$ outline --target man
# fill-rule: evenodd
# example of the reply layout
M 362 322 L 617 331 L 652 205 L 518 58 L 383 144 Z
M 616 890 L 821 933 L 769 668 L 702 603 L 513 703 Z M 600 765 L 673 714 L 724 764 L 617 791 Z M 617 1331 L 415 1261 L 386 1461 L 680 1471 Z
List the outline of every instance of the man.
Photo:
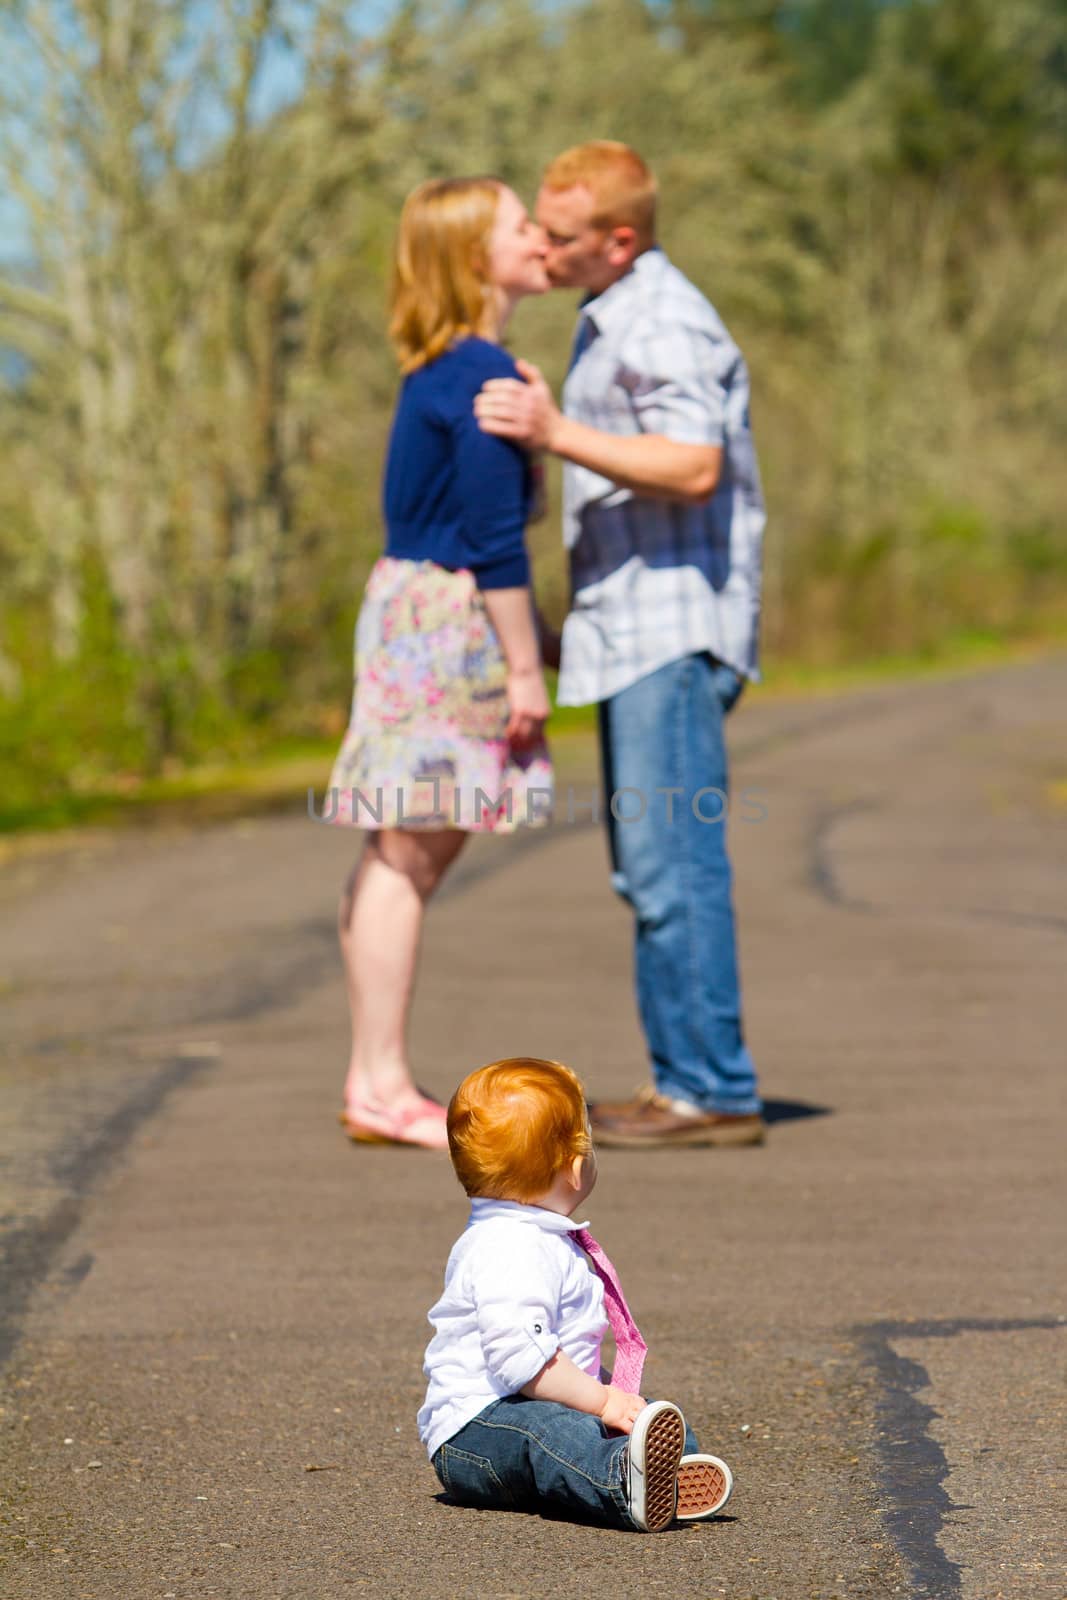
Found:
M 764 1134 L 755 1069 L 743 1038 L 730 869 L 725 834 L 727 767 L 722 722 L 757 665 L 763 503 L 749 425 L 747 367 L 713 308 L 655 244 L 656 183 L 640 157 L 626 145 L 599 140 L 565 152 L 546 170 L 536 213 L 549 241 L 548 272 L 553 286 L 585 289 L 561 413 L 537 369 L 520 362 L 523 378 L 490 381 L 475 402 L 482 429 L 561 456 L 564 467 L 564 539 L 570 554 L 574 606 L 564 625 L 558 699 L 563 705 L 597 702 L 614 886 L 635 911 L 637 996 L 656 1082 L 629 1102 L 595 1105 L 590 1114 L 599 1144 L 633 1146 L 759 1144 Z

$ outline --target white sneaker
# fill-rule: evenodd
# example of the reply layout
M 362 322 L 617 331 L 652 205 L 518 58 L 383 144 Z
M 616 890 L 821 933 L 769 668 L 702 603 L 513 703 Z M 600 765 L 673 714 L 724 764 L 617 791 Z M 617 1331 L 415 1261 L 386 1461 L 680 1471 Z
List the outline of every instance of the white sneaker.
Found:
M 681 1411 L 670 1402 L 658 1401 L 649 1404 L 639 1413 L 630 1436 L 628 1451 L 628 1499 L 631 1518 L 642 1531 L 657 1532 L 667 1527 L 674 1517 L 678 1498 L 678 1473 L 684 1450 L 685 1424 Z
M 718 1457 L 708 1454 L 682 1455 L 677 1474 L 677 1501 L 676 1518 L 680 1521 L 695 1521 L 711 1518 L 724 1508 L 732 1493 L 733 1479 L 730 1468 Z

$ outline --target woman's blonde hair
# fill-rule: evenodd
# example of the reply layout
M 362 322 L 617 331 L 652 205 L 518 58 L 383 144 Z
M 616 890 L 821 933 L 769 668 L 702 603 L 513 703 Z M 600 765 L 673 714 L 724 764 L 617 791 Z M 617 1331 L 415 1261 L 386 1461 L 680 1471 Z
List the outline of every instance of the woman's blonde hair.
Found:
M 402 210 L 395 247 L 389 330 L 403 373 L 409 373 L 439 357 L 457 337 L 486 333 L 492 308 L 488 278 L 488 247 L 502 186 L 499 179 L 484 177 L 428 180 L 413 189 Z
M 543 174 L 542 187 L 558 192 L 580 184 L 590 191 L 594 201 L 593 226 L 606 229 L 622 226 L 633 226 L 642 250 L 655 244 L 658 185 L 654 175 L 636 151 L 621 142 L 596 139 L 568 149 L 554 159 Z
M 562 1063 L 540 1058 L 506 1058 L 472 1072 L 460 1085 L 449 1104 L 447 1122 L 450 1155 L 458 1178 L 469 1196 L 503 1199 L 526 1203 L 547 1192 L 558 1175 L 576 1157 L 590 1153 L 591 1140 L 583 1088 L 577 1076 Z

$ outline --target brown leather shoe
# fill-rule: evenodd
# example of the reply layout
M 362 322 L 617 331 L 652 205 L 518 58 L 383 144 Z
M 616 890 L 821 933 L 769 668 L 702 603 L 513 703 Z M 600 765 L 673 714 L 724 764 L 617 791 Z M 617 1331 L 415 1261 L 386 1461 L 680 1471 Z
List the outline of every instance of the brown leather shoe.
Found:
M 651 1089 L 643 1089 L 629 1102 L 599 1102 L 590 1106 L 590 1121 L 595 1144 L 606 1147 L 643 1148 L 675 1146 L 702 1147 L 761 1144 L 765 1137 L 765 1125 L 760 1115 L 711 1112 L 690 1113 L 676 1111 L 670 1100 Z
M 659 1097 L 653 1083 L 647 1082 L 636 1087 L 630 1100 L 614 1101 L 598 1100 L 589 1104 L 590 1114 L 611 1118 L 632 1113 L 637 1108 L 647 1103 L 654 1103 Z

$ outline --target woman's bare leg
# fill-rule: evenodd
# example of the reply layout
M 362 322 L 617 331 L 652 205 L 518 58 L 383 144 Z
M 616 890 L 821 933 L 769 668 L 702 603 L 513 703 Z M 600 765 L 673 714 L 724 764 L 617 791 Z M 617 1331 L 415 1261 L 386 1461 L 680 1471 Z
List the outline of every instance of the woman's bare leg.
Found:
M 345 1107 L 367 1106 L 398 1112 L 418 1104 L 420 1098 L 412 1078 L 407 1057 L 406 1031 L 425 904 L 462 848 L 468 835 L 460 830 L 423 831 L 388 829 L 368 834 L 364 851 L 345 888 L 339 912 L 339 931 L 352 1019 L 353 1044 L 345 1091 Z

